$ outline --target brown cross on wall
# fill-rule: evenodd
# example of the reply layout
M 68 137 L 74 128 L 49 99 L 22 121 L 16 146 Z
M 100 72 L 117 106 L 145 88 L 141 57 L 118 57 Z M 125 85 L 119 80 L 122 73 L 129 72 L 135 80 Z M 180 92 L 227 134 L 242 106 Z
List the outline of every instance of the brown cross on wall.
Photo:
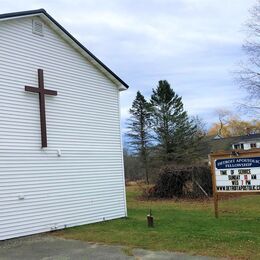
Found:
M 40 112 L 41 132 L 41 138 L 42 148 L 47 147 L 47 137 L 46 120 L 45 101 L 45 95 L 51 95 L 55 96 L 57 95 L 57 91 L 50 90 L 46 89 L 44 89 L 44 82 L 43 71 L 42 69 L 38 69 L 38 89 L 37 87 L 25 86 L 25 91 L 27 91 L 35 93 L 39 93 L 39 98 Z

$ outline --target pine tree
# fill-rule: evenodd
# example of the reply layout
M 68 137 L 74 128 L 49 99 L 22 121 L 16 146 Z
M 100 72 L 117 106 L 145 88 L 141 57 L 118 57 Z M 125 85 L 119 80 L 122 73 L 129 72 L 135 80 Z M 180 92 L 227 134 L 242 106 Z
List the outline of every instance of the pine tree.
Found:
M 145 178 L 147 183 L 149 184 L 148 161 L 148 151 L 150 144 L 151 135 L 150 134 L 150 119 L 151 115 L 150 110 L 150 105 L 145 99 L 143 95 L 138 91 L 135 99 L 129 112 L 130 112 L 131 116 L 128 120 L 128 128 L 129 130 L 127 134 L 129 138 L 129 142 L 131 146 L 134 150 L 139 156 L 144 167 L 145 171 Z
M 151 97 L 153 127 L 158 145 L 161 149 L 162 156 L 165 161 L 169 161 L 182 162 L 186 158 L 190 159 L 194 153 L 196 149 L 196 143 L 198 138 L 196 138 L 196 127 L 191 120 L 189 120 L 187 113 L 183 107 L 182 98 L 175 93 L 168 82 L 165 80 L 160 80 L 159 84 L 155 90 L 153 88 L 153 93 Z

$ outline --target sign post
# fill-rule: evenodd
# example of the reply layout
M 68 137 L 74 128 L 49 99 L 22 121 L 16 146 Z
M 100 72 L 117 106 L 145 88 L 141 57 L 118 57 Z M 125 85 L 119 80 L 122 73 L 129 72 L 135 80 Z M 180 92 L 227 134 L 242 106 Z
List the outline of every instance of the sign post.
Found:
M 218 218 L 218 201 L 220 196 L 236 195 L 247 194 L 260 194 L 260 149 L 255 149 L 251 150 L 243 150 L 223 151 L 212 153 L 210 154 L 210 158 L 212 179 L 214 202 L 215 217 Z

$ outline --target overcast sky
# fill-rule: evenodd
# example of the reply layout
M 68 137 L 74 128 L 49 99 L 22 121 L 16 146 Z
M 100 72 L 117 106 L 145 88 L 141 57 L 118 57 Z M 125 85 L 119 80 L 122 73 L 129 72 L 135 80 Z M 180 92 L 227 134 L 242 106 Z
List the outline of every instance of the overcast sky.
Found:
M 1 13 L 43 8 L 119 76 L 131 87 L 121 94 L 121 112 L 123 123 L 127 117 L 129 109 L 137 91 L 140 90 L 148 100 L 152 89 L 155 88 L 159 80 L 164 79 L 168 80 L 174 90 L 183 97 L 185 108 L 190 115 L 199 115 L 209 124 L 217 120 L 216 109 L 221 108 L 235 109 L 236 102 L 240 102 L 246 94 L 235 84 L 232 73 L 237 67 L 238 62 L 243 56 L 241 46 L 245 38 L 245 29 L 243 25 L 249 17 L 248 10 L 254 4 L 255 0 L 117 0 L 50 0 L 38 1 L 28 0 L 20 1 L 0 0 Z

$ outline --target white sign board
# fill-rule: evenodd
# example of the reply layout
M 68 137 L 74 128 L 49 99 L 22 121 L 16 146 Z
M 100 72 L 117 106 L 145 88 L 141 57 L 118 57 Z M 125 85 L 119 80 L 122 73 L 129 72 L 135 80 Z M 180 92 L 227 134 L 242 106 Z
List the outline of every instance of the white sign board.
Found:
M 245 157 L 243 158 L 240 157 L 236 158 L 216 159 L 215 162 L 215 168 L 216 188 L 216 192 L 255 192 L 260 191 L 260 157 Z

